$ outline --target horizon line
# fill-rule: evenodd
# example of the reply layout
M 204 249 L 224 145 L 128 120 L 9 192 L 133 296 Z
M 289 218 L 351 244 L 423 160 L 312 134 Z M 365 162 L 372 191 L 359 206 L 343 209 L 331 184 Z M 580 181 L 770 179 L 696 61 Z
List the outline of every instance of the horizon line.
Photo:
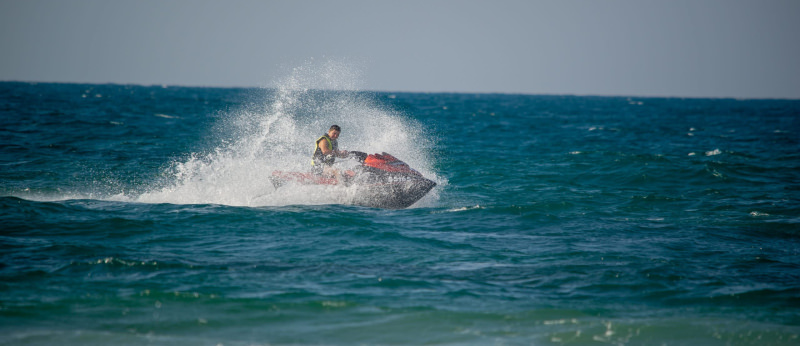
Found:
M 796 97 L 752 96 L 745 97 L 733 96 L 697 96 L 657 95 L 613 94 L 589 93 L 584 94 L 576 93 L 538 93 L 515 91 L 516 92 L 493 91 L 408 91 L 398 90 L 362 89 L 339 89 L 307 88 L 311 90 L 348 91 L 357 92 L 394 93 L 402 93 L 409 94 L 413 93 L 426 94 L 465 94 L 488 95 L 510 95 L 533 96 L 558 96 L 587 97 L 630 98 L 634 97 L 639 98 L 672 99 L 709 99 L 756 100 L 776 100 L 796 101 L 800 100 L 800 96 Z M 100 85 L 139 86 L 143 87 L 182 88 L 236 89 L 277 89 L 277 86 L 254 85 L 250 86 L 218 85 L 197 85 L 185 84 L 151 83 L 151 84 L 128 82 L 76 82 L 54 81 L 10 80 L 0 80 L 1 83 L 44 84 Z

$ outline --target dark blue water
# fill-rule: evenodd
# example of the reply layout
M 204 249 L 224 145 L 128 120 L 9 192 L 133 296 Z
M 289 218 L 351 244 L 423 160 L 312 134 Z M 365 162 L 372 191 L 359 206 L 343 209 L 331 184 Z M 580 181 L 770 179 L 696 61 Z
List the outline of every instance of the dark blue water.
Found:
M 383 93 L 317 89 L 289 83 L 274 89 L 231 89 L 97 85 L 0 83 L 0 344 L 165 345 L 535 344 L 540 345 L 796 345 L 800 334 L 800 101 L 463 94 Z M 353 191 L 341 187 L 291 186 L 275 189 L 268 178 L 273 170 L 306 170 L 315 139 L 334 123 L 342 125 L 341 148 L 393 154 L 438 183 L 434 191 L 407 210 L 382 210 L 351 205 Z

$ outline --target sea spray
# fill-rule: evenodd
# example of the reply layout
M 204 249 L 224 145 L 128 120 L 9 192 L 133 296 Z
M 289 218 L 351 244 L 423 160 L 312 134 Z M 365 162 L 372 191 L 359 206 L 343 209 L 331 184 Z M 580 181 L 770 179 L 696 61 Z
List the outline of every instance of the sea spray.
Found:
M 267 206 L 301 204 L 351 204 L 357 191 L 341 186 L 287 186 L 277 190 L 269 179 L 273 171 L 309 171 L 313 142 L 333 124 L 339 124 L 343 130 L 339 141 L 341 149 L 369 152 L 388 152 L 405 161 L 428 177 L 443 183 L 433 172 L 433 163 L 430 154 L 434 142 L 419 123 L 380 103 L 373 94 L 357 90 L 360 72 L 350 65 L 331 60 L 319 63 L 310 62 L 294 69 L 289 76 L 277 82 L 274 88 L 261 89 L 261 99 L 224 114 L 215 128 L 220 144 L 208 153 L 194 153 L 182 161 L 173 162 L 169 170 L 173 181 L 138 196 L 137 201 L 153 203 L 200 204 L 217 204 L 247 206 Z M 419 202 L 423 205 L 430 205 L 438 196 L 435 190 L 430 196 Z M 340 166 L 346 168 L 357 163 L 351 160 L 339 159 Z

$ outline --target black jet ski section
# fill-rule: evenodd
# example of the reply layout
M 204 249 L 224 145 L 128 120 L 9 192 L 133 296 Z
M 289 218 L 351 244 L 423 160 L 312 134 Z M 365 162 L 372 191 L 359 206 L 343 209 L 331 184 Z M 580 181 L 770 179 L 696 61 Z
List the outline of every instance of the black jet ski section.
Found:
M 367 154 L 362 152 L 352 151 L 349 156 L 359 161 L 360 165 L 341 173 L 339 179 L 311 172 L 293 172 L 273 171 L 271 180 L 276 189 L 288 183 L 293 183 L 305 185 L 341 185 L 355 189 L 353 204 L 369 207 L 392 209 L 402 209 L 410 206 L 419 200 L 435 187 L 436 183 L 427 178 L 404 162 L 387 153 L 375 154 Z

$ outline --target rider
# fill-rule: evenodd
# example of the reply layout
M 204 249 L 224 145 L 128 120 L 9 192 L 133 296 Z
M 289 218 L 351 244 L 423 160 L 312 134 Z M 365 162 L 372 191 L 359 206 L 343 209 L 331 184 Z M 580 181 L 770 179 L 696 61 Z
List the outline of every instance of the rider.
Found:
M 315 143 L 315 150 L 312 159 L 312 164 L 317 172 L 330 176 L 338 176 L 338 171 L 333 169 L 332 165 L 335 161 L 335 157 L 346 158 L 349 153 L 344 150 L 339 150 L 337 140 L 342 129 L 337 125 L 332 125 L 326 134 L 318 138 Z

